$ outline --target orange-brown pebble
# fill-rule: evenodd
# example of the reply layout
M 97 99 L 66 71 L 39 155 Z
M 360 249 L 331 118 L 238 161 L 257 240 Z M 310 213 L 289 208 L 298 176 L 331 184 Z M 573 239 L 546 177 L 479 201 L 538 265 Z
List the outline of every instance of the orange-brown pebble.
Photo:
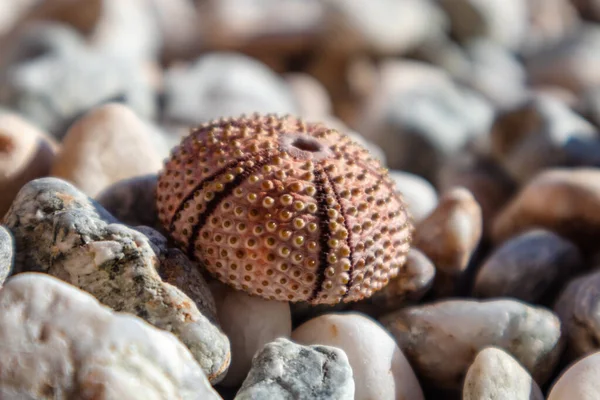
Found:
M 203 263 L 215 277 L 240 290 L 272 300 L 331 304 L 359 300 L 379 290 L 398 274 L 405 263 L 413 229 L 404 202 L 384 168 L 361 146 L 346 136 L 321 124 L 307 123 L 294 117 L 254 116 L 224 119 L 205 124 L 194 130 L 176 147 L 159 176 L 157 198 L 160 220 L 178 244 L 193 258 Z

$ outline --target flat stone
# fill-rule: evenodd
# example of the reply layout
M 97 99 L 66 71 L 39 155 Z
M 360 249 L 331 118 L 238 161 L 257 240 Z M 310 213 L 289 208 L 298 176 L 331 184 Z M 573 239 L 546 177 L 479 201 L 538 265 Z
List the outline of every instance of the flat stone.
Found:
M 352 368 L 356 400 L 368 400 L 372 399 L 385 400 L 404 399 L 425 400 L 418 381 L 410 365 L 390 335 L 376 322 L 358 313 L 349 313 L 337 314 L 333 313 L 319 316 L 306 322 L 295 329 L 292 334 L 292 341 L 305 345 L 323 345 L 336 347 L 342 349 L 346 354 Z
M 299 111 L 299 115 L 308 120 L 319 120 L 332 114 L 332 108 L 331 99 L 325 87 L 315 78 L 305 73 L 289 73 L 284 75 L 286 81 L 295 97 Z
M 187 348 L 172 334 L 155 328 L 133 315 L 114 313 L 87 293 L 46 274 L 24 273 L 9 279 L 0 294 L 0 339 L 3 344 L 0 348 L 0 397 L 8 399 L 129 398 L 157 399 L 164 398 L 197 399 L 221 399 L 209 383 L 203 371 Z
M 108 104 L 94 109 L 77 121 L 68 131 L 62 142 L 62 148 L 55 161 L 51 171 L 52 175 L 71 182 L 89 196 L 94 197 L 109 186 L 124 179 L 158 172 L 163 167 L 163 155 L 156 147 L 158 133 L 148 124 L 137 117 L 133 111 L 121 104 Z
M 526 370 L 508 353 L 498 348 L 488 347 L 479 352 L 467 372 L 463 388 L 463 400 L 481 400 L 485 399 L 504 400 L 545 400 L 539 387 Z
M 576 274 L 582 266 L 582 257 L 579 250 L 575 245 L 552 232 L 540 229 L 536 229 L 513 237 L 505 242 L 494 251 L 479 269 L 475 281 L 473 291 L 476 297 L 510 297 L 533 303 L 537 303 L 546 296 L 554 294 L 566 279 Z
M 70 184 L 57 178 L 42 178 L 30 182 L 21 189 L 4 221 L 15 237 L 16 249 L 15 272 L 36 271 L 47 273 L 74 285 L 90 293 L 102 303 L 118 311 L 129 312 L 142 318 L 159 328 L 172 332 L 188 347 L 205 372 L 210 381 L 214 383 L 223 378 L 230 361 L 229 340 L 199 309 L 198 305 L 180 289 L 163 281 L 158 272 L 161 268 L 161 255 L 156 253 L 157 246 L 144 234 L 120 224 L 104 209 Z M 196 279 L 193 284 L 202 285 Z
M 596 352 L 576 362 L 566 369 L 553 385 L 549 393 L 547 400 L 597 400 L 600 396 L 600 380 L 597 379 L 600 372 L 600 352 Z
M 596 271 L 584 275 L 570 281 L 565 287 L 553 308 L 561 320 L 567 343 L 567 359 L 572 360 L 600 350 L 600 316 L 598 312 L 600 305 L 600 273 Z
M 458 300 L 446 300 L 419 306 L 408 307 L 384 316 L 379 320 L 392 334 L 415 370 L 423 380 L 443 389 L 460 389 L 467 370 L 478 352 L 487 347 L 494 346 L 502 349 L 517 359 L 531 374 L 538 384 L 542 385 L 551 375 L 562 352 L 561 325 L 558 317 L 549 310 L 539 307 L 533 307 L 521 302 L 503 299 L 490 301 Z
M 21 187 L 31 180 L 48 175 L 58 150 L 58 145 L 52 138 L 16 114 L 8 112 L 0 114 L 0 218 L 5 214 Z
M 529 16 L 535 16 L 535 18 L 530 18 L 528 22 L 527 32 L 521 49 L 521 53 L 527 55 L 535 54 L 540 51 L 550 48 L 557 44 L 576 31 L 581 23 L 579 14 L 573 5 L 576 0 L 525 0 Z
M 541 173 L 526 184 L 520 191 L 500 213 L 494 223 L 492 235 L 495 242 L 499 243 L 519 233 L 535 228 L 543 228 L 554 232 L 572 241 L 585 251 L 596 251 L 596 238 L 600 233 L 600 216 L 597 211 L 600 207 L 600 170 L 592 168 L 554 168 Z
M 352 371 L 347 357 L 344 351 L 335 347 L 318 345 L 310 346 L 301 346 L 282 337 L 265 345 L 254 357 L 252 363 L 252 368 L 234 400 L 267 399 L 280 400 L 295 399 L 299 400 L 328 399 L 350 400 L 354 399 L 354 382 L 352 378 Z
M 491 138 L 492 147 L 491 152 L 509 174 L 517 181 L 523 184 L 527 182 L 544 169 L 551 167 L 564 166 L 576 167 L 589 166 L 600 166 L 600 140 L 597 129 L 582 117 L 574 113 L 566 104 L 547 95 L 538 95 L 523 103 L 502 113 L 497 117 L 492 129 Z
M 155 192 L 157 181 L 157 174 L 149 174 L 121 180 L 109 186 L 97 195 L 96 200 L 100 204 L 121 222 L 128 225 L 145 225 L 151 227 L 159 227 L 158 214 L 156 205 Z
M 0 286 L 1 288 L 7 277 L 12 273 L 14 261 L 14 244 L 12 236 L 8 230 L 0 224 Z
M 189 65 L 176 65 L 167 70 L 164 83 L 164 122 L 188 125 L 195 125 L 225 116 L 235 116 L 257 112 L 262 113 L 296 113 L 298 109 L 293 94 L 284 80 L 261 62 L 241 54 L 225 52 L 214 52 L 202 56 Z
M 278 338 L 289 338 L 292 330 L 290 308 L 287 302 L 272 301 L 249 295 L 243 292 L 232 289 L 217 282 L 212 282 L 211 288 L 215 298 L 220 325 L 231 344 L 231 364 L 226 376 L 220 384 L 229 387 L 237 387 L 243 382 L 251 368 L 254 355 L 268 343 Z
M 481 209 L 470 192 L 463 188 L 454 188 L 442 195 L 436 208 L 429 216 L 416 225 L 413 246 L 423 252 L 433 263 L 438 271 L 448 274 L 459 274 L 465 270 L 471 257 L 481 238 L 482 232 L 482 218 Z

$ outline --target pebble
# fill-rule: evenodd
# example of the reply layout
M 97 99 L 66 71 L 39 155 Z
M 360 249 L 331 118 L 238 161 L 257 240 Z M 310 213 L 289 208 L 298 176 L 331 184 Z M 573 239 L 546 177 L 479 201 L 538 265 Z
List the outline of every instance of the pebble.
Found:
M 325 2 L 328 7 L 329 19 L 338 23 L 329 28 L 329 33 L 324 42 L 338 51 L 344 51 L 351 53 L 367 50 L 378 55 L 391 55 L 404 54 L 416 48 L 424 42 L 434 40 L 443 35 L 448 26 L 449 22 L 435 0 L 357 0 L 349 2 L 342 0 L 329 0 Z
M 436 273 L 435 267 L 431 261 L 422 252 L 415 248 L 411 248 L 408 253 L 406 262 L 403 268 L 403 273 L 399 276 L 393 279 L 385 286 L 381 290 L 374 292 L 372 296 L 354 305 L 353 309 L 363 312 L 373 317 L 377 318 L 383 313 L 392 311 L 398 309 L 405 304 L 416 302 L 426 295 L 432 287 Z
M 133 226 L 138 225 L 143 225 L 155 228 L 161 227 L 158 218 L 158 213 L 156 205 L 155 192 L 157 181 L 157 174 L 149 174 L 120 180 L 109 186 L 96 196 L 96 200 L 117 219 L 124 224 Z
M 81 399 L 120 398 L 140 398 L 220 399 L 209 383 L 203 371 L 186 348 L 172 334 L 155 328 L 133 315 L 112 312 L 87 293 L 46 274 L 27 273 L 11 278 L 0 292 L 0 339 L 3 344 L 0 348 L 0 397 L 8 399 L 50 399 L 77 398 Z
M 455 187 L 463 187 L 469 190 L 481 208 L 483 229 L 482 235 L 486 240 L 490 237 L 494 219 L 500 210 L 508 203 L 515 191 L 516 185 L 513 180 L 496 161 L 486 155 L 482 155 L 475 151 L 462 151 L 445 162 L 439 171 L 436 183 L 439 191 L 443 193 L 448 191 Z
M 220 384 L 224 386 L 233 387 L 239 386 L 243 382 L 251 368 L 253 356 L 268 343 L 278 338 L 290 338 L 292 327 L 290 308 L 287 302 L 267 300 L 238 291 L 216 282 L 211 282 L 211 288 L 215 298 L 220 323 L 224 332 L 228 337 L 231 344 L 231 355 L 232 361 L 226 376 Z
M 600 23 L 600 1 L 596 0 L 570 0 L 580 13 L 583 16 L 587 19 L 595 21 Z
M 19 21 L 35 4 L 37 0 L 0 0 L 0 36 L 10 32 Z
M 508 173 L 518 182 L 522 184 L 527 182 L 544 169 L 557 166 L 600 166 L 600 140 L 597 129 L 583 118 L 575 113 L 564 103 L 548 96 L 539 95 L 518 106 L 499 115 L 495 122 L 491 132 L 492 153 Z
M 600 169 L 588 168 L 554 168 L 541 173 L 527 183 L 513 199 L 500 213 L 495 220 L 493 228 L 493 237 L 495 242 L 499 243 L 519 233 L 535 228 L 544 228 L 552 231 L 572 241 L 584 250 L 596 249 L 595 237 L 600 234 L 600 216 L 597 211 L 600 207 Z
M 526 370 L 508 353 L 498 348 L 488 347 L 479 352 L 467 372 L 463 388 L 463 400 L 482 400 L 486 399 L 503 400 L 545 400 L 539 387 Z
M 15 272 L 35 271 L 48 273 L 94 295 L 100 302 L 118 311 L 133 313 L 158 327 L 174 333 L 190 350 L 205 372 L 212 384 L 223 378 L 230 361 L 229 341 L 226 336 L 200 312 L 196 303 L 179 289 L 162 281 L 157 270 L 160 266 L 160 256 L 147 236 L 118 223 L 109 213 L 70 184 L 57 178 L 42 178 L 30 182 L 21 189 L 4 221 L 14 236 L 16 244 Z
M 553 308 L 561 320 L 566 337 L 567 347 L 566 357 L 571 360 L 600 350 L 600 316 L 598 312 L 600 304 L 600 274 L 597 270 L 572 280 L 566 285 Z
M 52 175 L 71 182 L 89 196 L 94 197 L 111 185 L 124 179 L 158 172 L 163 167 L 163 157 L 156 147 L 158 133 L 148 124 L 143 121 L 124 105 L 112 103 L 94 109 L 77 121 L 68 131 L 62 142 L 62 148 L 55 161 L 51 171 Z
M 516 0 L 440 0 L 441 5 L 447 13 L 451 21 L 452 33 L 459 41 L 483 37 L 498 43 L 511 50 L 515 50 L 520 47 L 525 37 L 529 19 L 526 1 Z M 511 20 L 510 24 L 505 23 Z
M 579 250 L 575 245 L 552 232 L 541 229 L 534 229 L 513 237 L 505 242 L 494 251 L 479 269 L 475 281 L 473 291 L 476 297 L 510 297 L 533 303 L 539 302 L 546 296 L 552 296 L 564 282 L 568 278 L 576 274 L 582 266 L 582 257 Z
M 488 39 L 473 39 L 464 45 L 465 55 L 469 62 L 469 66 L 461 76 L 459 80 L 480 93 L 497 108 L 504 109 L 519 103 L 525 98 L 527 92 L 526 83 L 527 76 L 524 68 L 515 55 L 499 44 Z
M 7 211 L 14 198 L 23 185 L 31 180 L 48 175 L 55 158 L 58 146 L 54 140 L 36 127 L 14 113 L 0 113 L 0 219 Z
M 358 313 L 333 313 L 323 315 L 308 321 L 296 328 L 292 333 L 292 340 L 302 345 L 321 345 L 337 347 L 345 352 L 352 368 L 355 387 L 355 400 L 366 400 L 373 399 L 384 400 L 398 399 L 425 400 L 418 381 L 409 363 L 390 335 L 376 322 Z
M 77 33 L 65 27 L 55 29 L 44 26 L 34 29 L 25 29 L 23 34 L 12 38 L 7 48 L 0 53 L 0 58 L 7 58 L 0 69 L 0 86 L 4 87 L 0 94 L 0 104 L 16 111 L 38 126 L 60 139 L 74 120 L 94 107 L 112 101 L 120 101 L 131 107 L 133 111 L 141 117 L 151 119 L 155 114 L 156 108 L 151 79 L 146 73 L 142 64 L 110 54 L 95 51 L 85 44 Z
M 527 0 L 526 3 L 530 16 L 526 35 L 520 52 L 525 55 L 530 55 L 552 47 L 563 40 L 574 32 L 579 28 L 580 20 L 579 14 L 573 5 L 574 0 Z
M 450 190 L 442 195 L 436 208 L 429 216 L 416 225 L 413 246 L 424 253 L 433 263 L 438 271 L 451 275 L 459 274 L 465 270 L 481 238 L 482 232 L 482 218 L 481 209 L 472 195 L 467 189 L 459 187 Z
M 357 129 L 369 140 L 375 143 L 384 150 L 389 168 L 416 174 L 433 181 L 441 162 L 446 158 L 458 152 L 467 142 L 480 135 L 487 133 L 492 122 L 493 114 L 491 106 L 479 95 L 456 84 L 447 73 L 440 69 L 421 62 L 392 60 L 382 62 L 379 75 L 379 84 L 367 100 Z
M 600 373 L 600 352 L 596 352 L 580 360 L 568 367 L 553 385 L 549 392 L 547 400 L 595 400 L 600 398 L 600 381 L 598 377 Z
M 415 370 L 423 380 L 443 389 L 459 389 L 469 366 L 479 351 L 489 346 L 495 346 L 508 352 L 520 362 L 532 375 L 535 380 L 541 385 L 549 378 L 555 367 L 562 351 L 561 326 L 559 319 L 550 311 L 540 307 L 534 307 L 518 301 L 503 299 L 486 301 L 464 300 L 446 300 L 433 303 L 405 308 L 384 316 L 380 320 L 392 334 Z
M 317 79 L 306 73 L 287 73 L 284 77 L 296 100 L 298 107 L 298 112 L 300 116 L 309 121 L 318 121 L 332 114 L 332 104 L 330 96 L 326 89 Z
M 189 65 L 174 65 L 166 71 L 164 85 L 164 122 L 186 125 L 196 125 L 226 116 L 234 117 L 242 114 L 263 113 L 297 114 L 298 108 L 293 93 L 284 80 L 259 61 L 241 54 L 225 52 L 214 52 L 203 55 Z
M 302 400 L 322 399 L 353 400 L 355 392 L 351 366 L 344 351 L 336 347 L 316 345 L 312 346 L 301 346 L 282 337 L 265 345 L 252 360 L 252 368 L 234 400 L 268 399 L 277 400 L 285 400 L 289 399 Z
M 433 185 L 423 178 L 417 175 L 402 171 L 392 170 L 389 173 L 390 178 L 395 182 L 397 191 L 401 193 L 407 204 L 413 220 L 416 223 L 420 222 L 434 210 L 438 203 L 438 198 L 437 193 Z
M 2 287 L 7 277 L 12 273 L 14 260 L 14 244 L 12 236 L 8 230 L 0 224 L 0 287 Z
M 533 54 L 525 60 L 525 65 L 528 72 L 530 83 L 534 85 L 556 85 L 569 89 L 577 94 L 583 93 L 587 88 L 600 85 L 600 28 L 597 24 L 585 23 L 578 29 L 553 46 Z

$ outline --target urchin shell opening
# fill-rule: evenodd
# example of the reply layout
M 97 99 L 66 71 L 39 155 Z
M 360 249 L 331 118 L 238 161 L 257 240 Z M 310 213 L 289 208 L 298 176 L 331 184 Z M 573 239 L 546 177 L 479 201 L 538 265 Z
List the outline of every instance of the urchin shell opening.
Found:
M 332 154 L 331 150 L 317 139 L 307 134 L 287 133 L 282 133 L 280 139 L 280 144 L 282 149 L 294 157 L 299 158 L 317 160 L 323 159 L 331 156 Z

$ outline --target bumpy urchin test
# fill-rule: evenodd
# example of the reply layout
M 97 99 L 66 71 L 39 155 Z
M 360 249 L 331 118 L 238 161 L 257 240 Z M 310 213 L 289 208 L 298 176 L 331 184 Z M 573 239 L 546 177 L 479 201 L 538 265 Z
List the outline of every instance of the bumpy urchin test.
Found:
M 194 130 L 174 149 L 158 179 L 157 198 L 160 220 L 178 244 L 190 257 L 199 261 L 219 280 L 236 288 L 268 299 L 332 304 L 342 301 L 355 301 L 370 296 L 397 276 L 405 262 L 411 239 L 412 226 L 405 205 L 384 168 L 362 147 L 346 136 L 321 124 L 306 123 L 298 118 L 254 115 L 250 117 L 223 119 L 205 124 Z

